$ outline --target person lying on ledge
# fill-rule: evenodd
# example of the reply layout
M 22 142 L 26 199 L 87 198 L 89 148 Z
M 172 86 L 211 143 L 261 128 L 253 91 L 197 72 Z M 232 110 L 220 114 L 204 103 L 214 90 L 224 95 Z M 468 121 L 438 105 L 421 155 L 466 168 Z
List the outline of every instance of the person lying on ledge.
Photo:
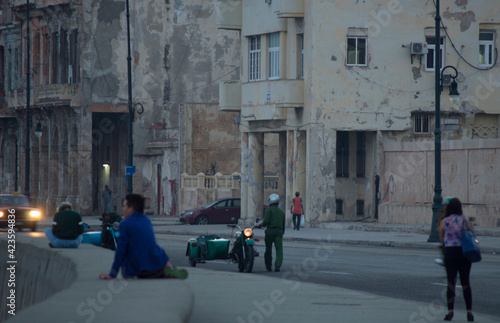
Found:
M 169 258 L 164 249 L 159 246 L 156 241 L 151 221 L 144 213 L 144 208 L 145 198 L 138 194 L 128 194 L 123 202 L 122 211 L 124 219 L 121 221 L 119 230 L 120 236 L 116 250 L 113 264 L 109 273 L 100 273 L 99 279 L 112 279 L 117 277 L 121 268 L 123 278 L 177 278 L 184 279 L 189 275 L 186 269 L 177 269 L 169 262 Z

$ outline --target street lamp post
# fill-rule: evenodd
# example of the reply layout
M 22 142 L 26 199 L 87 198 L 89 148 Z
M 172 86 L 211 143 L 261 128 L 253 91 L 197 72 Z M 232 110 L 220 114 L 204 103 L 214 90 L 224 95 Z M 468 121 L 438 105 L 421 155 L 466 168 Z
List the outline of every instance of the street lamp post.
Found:
M 129 115 L 128 136 L 128 157 L 127 162 L 128 166 L 133 166 L 133 133 L 132 135 L 133 127 L 133 122 L 134 116 L 132 102 L 132 86 L 131 63 L 131 55 L 130 32 L 130 19 L 129 0 L 126 0 L 126 7 L 127 29 L 127 38 L 128 54 L 127 58 L 128 80 L 128 111 Z M 133 177 L 131 174 L 128 178 L 127 193 L 131 194 L 133 190 Z
M 439 242 L 438 225 L 439 220 L 442 215 L 443 205 L 441 178 L 441 136 L 442 134 L 440 116 L 440 96 L 443 89 L 443 72 L 448 68 L 452 68 L 455 72 L 455 76 L 452 75 L 452 81 L 450 89 L 450 100 L 458 96 L 457 85 L 455 80 L 458 75 L 456 68 L 452 66 L 447 66 L 440 70 L 441 47 L 440 36 L 440 27 L 441 21 L 439 0 L 436 0 L 435 33 L 435 57 L 434 61 L 435 67 L 435 128 L 434 132 L 435 138 L 435 178 L 434 195 L 432 209 L 433 213 L 432 218 L 431 231 L 427 242 Z
M 29 22 L 29 7 L 30 5 L 29 0 L 27 0 L 26 19 L 26 26 L 27 54 L 27 59 L 26 82 L 26 114 L 25 118 L 26 128 L 25 165 L 25 185 L 24 194 L 29 197 L 30 195 L 30 128 L 31 124 L 30 119 L 30 45 Z

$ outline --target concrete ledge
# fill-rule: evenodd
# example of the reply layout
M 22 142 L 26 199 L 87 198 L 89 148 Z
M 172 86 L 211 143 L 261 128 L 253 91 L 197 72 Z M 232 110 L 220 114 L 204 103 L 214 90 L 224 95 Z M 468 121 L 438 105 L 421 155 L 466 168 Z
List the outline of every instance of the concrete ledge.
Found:
M 113 260 L 114 252 L 91 245 L 83 244 L 77 249 L 51 249 L 48 245 L 48 241 L 43 233 L 17 233 L 16 235 L 16 307 L 15 317 L 5 312 L 3 319 L 8 318 L 10 322 L 31 322 L 35 321 L 60 322 L 188 322 L 194 305 L 194 296 L 189 285 L 182 281 L 174 279 L 134 280 L 117 279 L 108 281 L 98 279 L 99 272 L 108 272 Z M 6 272 L 7 260 L 7 235 L 0 235 L 1 263 L 2 272 Z M 7 284 L 8 276 L 2 279 L 2 310 L 6 308 L 6 299 L 3 294 L 8 290 Z

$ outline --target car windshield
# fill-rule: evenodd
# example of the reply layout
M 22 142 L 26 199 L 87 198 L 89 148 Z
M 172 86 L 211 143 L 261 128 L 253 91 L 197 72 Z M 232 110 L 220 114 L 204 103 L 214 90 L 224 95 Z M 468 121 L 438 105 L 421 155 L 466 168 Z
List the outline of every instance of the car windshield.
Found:
M 199 208 L 201 208 L 205 209 L 210 207 L 219 202 L 221 200 L 215 200 L 217 201 L 213 201 L 204 205 Z
M 0 206 L 29 206 L 29 202 L 27 197 L 22 195 L 10 195 L 8 196 L 0 196 Z

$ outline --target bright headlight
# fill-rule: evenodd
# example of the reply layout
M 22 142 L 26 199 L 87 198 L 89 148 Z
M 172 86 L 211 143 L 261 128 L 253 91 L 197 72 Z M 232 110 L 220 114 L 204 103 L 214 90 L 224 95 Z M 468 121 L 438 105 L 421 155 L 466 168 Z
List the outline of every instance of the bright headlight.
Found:
M 3 217 L 4 214 L 1 210 L 0 213 L 0 217 Z
M 250 228 L 246 228 L 244 231 L 244 233 L 245 237 L 250 238 L 252 235 L 252 229 Z
M 41 212 L 37 210 L 31 210 L 30 212 L 30 216 L 33 218 L 40 218 L 41 216 Z

